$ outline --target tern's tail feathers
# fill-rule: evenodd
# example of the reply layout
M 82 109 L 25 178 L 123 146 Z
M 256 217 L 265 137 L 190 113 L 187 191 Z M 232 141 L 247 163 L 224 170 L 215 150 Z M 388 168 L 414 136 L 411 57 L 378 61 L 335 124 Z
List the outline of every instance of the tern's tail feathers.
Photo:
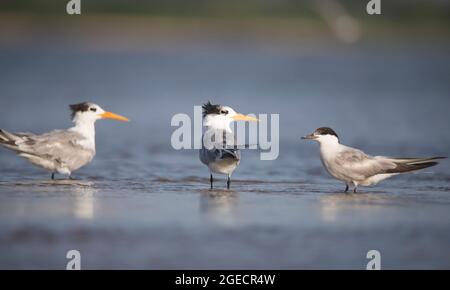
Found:
M 438 164 L 440 164 L 434 160 L 444 159 L 448 157 L 433 157 L 429 158 L 392 158 L 391 160 L 397 165 L 396 168 L 387 170 L 386 174 L 387 173 L 402 173 L 414 171 L 434 166 Z
M 1 145 L 9 149 L 16 151 L 20 151 L 19 146 L 20 142 L 23 141 L 23 137 L 12 133 L 10 133 L 4 130 L 0 129 L 0 145 Z
M 5 145 L 14 145 L 17 138 L 15 135 L 8 132 L 4 130 L 0 129 L 0 144 Z

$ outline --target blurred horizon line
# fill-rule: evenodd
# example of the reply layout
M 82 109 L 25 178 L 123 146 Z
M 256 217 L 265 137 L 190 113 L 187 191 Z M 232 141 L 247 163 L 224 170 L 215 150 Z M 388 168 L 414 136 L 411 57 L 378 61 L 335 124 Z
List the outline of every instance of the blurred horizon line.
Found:
M 441 44 L 449 43 L 450 25 L 439 25 L 440 22 L 424 24 L 418 23 L 411 25 L 393 24 L 388 21 L 350 22 L 343 27 L 334 27 L 333 23 L 340 20 L 331 18 L 329 22 L 306 18 L 254 18 L 248 19 L 152 16 L 113 14 L 94 14 L 70 16 L 40 15 L 25 13 L 6 13 L 0 11 L 0 48 L 12 48 L 33 46 L 40 47 L 64 46 L 70 48 L 74 46 L 81 49 L 106 50 L 122 51 L 124 49 L 138 50 L 152 48 L 169 50 L 183 45 L 194 48 L 201 46 L 227 48 L 234 45 L 253 48 L 263 47 L 269 49 L 310 48 L 317 45 L 365 43 L 399 43 L 412 41 L 417 44 L 431 42 Z M 420 34 L 421 42 L 417 43 L 417 36 Z M 353 25 L 347 31 L 348 25 Z
M 225 1 L 219 0 L 153 0 L 145 1 L 132 0 L 128 1 L 114 0 L 105 1 L 101 0 L 91 0 L 87 1 L 81 0 L 82 13 L 129 14 L 159 16 L 190 17 L 203 17 L 250 18 L 264 16 L 269 17 L 294 18 L 321 18 L 317 10 L 318 6 L 339 7 L 355 17 L 370 19 L 366 13 L 366 6 L 369 0 L 356 1 L 328 0 L 295 1 L 291 0 L 229 0 Z M 448 12 L 450 8 L 450 2 L 439 0 L 399 0 L 397 1 L 382 1 L 382 17 L 377 18 L 393 19 L 403 21 L 410 19 L 415 21 L 419 18 L 445 19 L 449 22 Z M 17 1 L 1 1 L 0 6 L 0 11 L 19 12 L 31 12 L 44 15 L 64 14 L 68 0 L 29 0 L 25 2 Z

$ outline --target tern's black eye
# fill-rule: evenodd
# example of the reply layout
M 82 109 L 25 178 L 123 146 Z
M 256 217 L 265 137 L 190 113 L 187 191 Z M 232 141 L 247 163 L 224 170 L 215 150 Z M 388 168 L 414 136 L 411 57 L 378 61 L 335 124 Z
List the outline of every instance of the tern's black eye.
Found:
M 228 111 L 226 110 L 222 110 L 221 109 L 220 114 L 227 115 L 228 113 Z
M 98 110 L 95 108 L 90 108 L 90 111 L 95 112 Z

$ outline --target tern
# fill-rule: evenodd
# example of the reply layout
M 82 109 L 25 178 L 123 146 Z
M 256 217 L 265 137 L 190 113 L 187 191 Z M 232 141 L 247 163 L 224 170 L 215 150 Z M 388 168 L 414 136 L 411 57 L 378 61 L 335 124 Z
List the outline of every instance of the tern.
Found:
M 8 149 L 15 151 L 19 156 L 23 157 L 35 165 L 51 172 L 51 178 L 55 179 L 55 173 L 66 175 L 70 178 L 72 172 L 91 162 L 96 153 L 95 142 L 95 122 L 100 119 L 113 119 L 121 121 L 129 121 L 127 118 L 113 113 L 104 111 L 101 107 L 93 103 L 85 102 L 78 104 L 70 105 L 74 127 L 63 130 L 55 130 L 44 134 L 38 135 L 30 133 L 11 133 L 0 129 L 0 144 Z
M 258 119 L 250 116 L 243 115 L 238 113 L 230 107 L 219 105 L 214 105 L 209 102 L 202 106 L 203 110 L 203 125 L 206 129 L 206 130 L 202 138 L 202 148 L 199 152 L 199 156 L 202 163 L 206 165 L 210 171 L 210 181 L 211 189 L 213 189 L 213 181 L 214 183 L 213 173 L 227 175 L 227 189 L 230 189 L 231 177 L 232 174 L 239 164 L 241 159 L 241 155 L 239 149 L 235 146 L 228 148 L 226 143 L 232 139 L 231 143 L 235 144 L 234 136 L 230 126 L 233 121 L 258 121 Z M 206 147 L 204 142 L 206 134 L 217 137 L 224 136 L 223 142 L 217 142 Z
M 353 185 L 355 194 L 359 185 L 364 186 L 369 186 L 374 185 L 381 181 L 396 175 L 414 171 L 434 166 L 438 164 L 435 160 L 447 158 L 445 157 L 417 158 L 396 158 L 381 156 L 370 156 L 360 150 L 340 144 L 338 135 L 333 129 L 326 127 L 322 127 L 315 130 L 315 132 L 304 137 L 302 139 L 317 141 L 320 145 L 320 155 L 322 163 L 330 175 L 339 180 L 345 182 L 346 186 L 345 192 L 349 191 L 349 185 Z

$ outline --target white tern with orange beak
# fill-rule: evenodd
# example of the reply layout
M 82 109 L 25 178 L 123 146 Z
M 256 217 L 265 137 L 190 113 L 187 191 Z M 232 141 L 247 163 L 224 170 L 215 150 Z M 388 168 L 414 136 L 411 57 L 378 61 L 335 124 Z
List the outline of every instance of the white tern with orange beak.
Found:
M 70 105 L 74 127 L 63 130 L 55 130 L 44 134 L 38 135 L 30 133 L 10 133 L 0 129 L 0 144 L 9 149 L 14 151 L 20 156 L 25 158 L 33 164 L 51 172 L 53 180 L 56 172 L 70 177 L 72 172 L 87 164 L 92 160 L 96 153 L 95 142 L 95 122 L 100 119 L 113 119 L 121 121 L 129 121 L 127 118 L 113 113 L 104 111 L 100 106 L 87 102 L 78 104 Z
M 218 105 L 214 105 L 209 102 L 203 106 L 203 126 L 207 129 L 202 139 L 202 148 L 199 152 L 199 156 L 202 163 L 209 167 L 210 173 L 210 180 L 211 190 L 213 187 L 213 173 L 227 175 L 227 188 L 230 189 L 231 176 L 234 170 L 236 169 L 240 162 L 241 156 L 240 152 L 235 145 L 235 141 L 233 133 L 230 126 L 233 121 L 258 121 L 258 119 L 253 117 L 244 115 L 237 113 L 231 108 L 227 106 Z M 234 146 L 228 147 L 227 145 L 231 142 Z M 206 140 L 209 144 L 204 144 Z M 218 138 L 213 141 L 211 140 L 214 138 Z

